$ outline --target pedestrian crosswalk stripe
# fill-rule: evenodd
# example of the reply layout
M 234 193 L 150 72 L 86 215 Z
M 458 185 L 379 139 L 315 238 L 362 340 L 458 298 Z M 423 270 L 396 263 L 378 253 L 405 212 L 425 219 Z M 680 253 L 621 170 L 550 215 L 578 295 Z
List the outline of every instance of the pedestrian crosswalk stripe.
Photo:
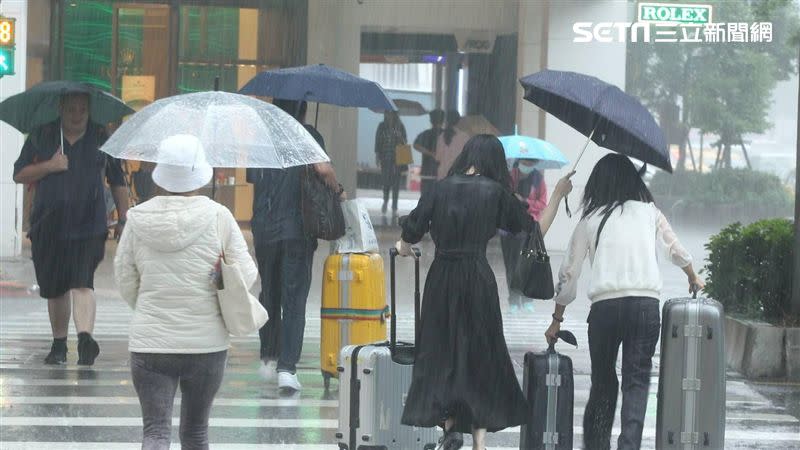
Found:
M 54 397 L 47 396 L 35 397 L 5 396 L 0 407 L 7 405 L 140 405 L 137 397 L 125 397 L 121 396 L 113 397 Z M 323 400 L 303 398 L 295 399 L 288 398 L 284 399 L 251 399 L 215 398 L 213 406 L 238 407 L 303 407 L 338 408 L 338 400 Z M 800 421 L 791 415 L 747 412 L 734 415 L 726 415 L 726 422 L 740 422 L 745 421 L 754 422 L 796 423 Z M 584 407 L 576 407 L 573 413 L 576 422 L 580 422 L 584 411 Z M 180 397 L 176 397 L 175 402 L 178 406 L 181 402 Z M 6 414 L 4 419 L 10 416 Z
M 142 419 L 138 417 L 15 417 L 3 416 L 2 426 L 12 426 L 85 427 L 141 427 Z M 301 429 L 334 430 L 338 429 L 338 420 L 313 418 L 299 419 L 262 419 L 240 418 L 218 418 L 212 417 L 209 422 L 209 427 L 224 428 L 250 428 Z M 738 430 L 726 429 L 726 440 L 741 440 L 765 442 L 784 441 L 796 438 L 792 433 L 770 432 L 761 432 L 750 430 Z M 655 437 L 655 429 L 644 429 L 643 434 L 643 439 L 651 439 Z M 520 433 L 520 427 L 511 427 L 500 431 L 499 433 Z M 576 425 L 573 430 L 574 435 L 582 435 L 582 427 Z M 173 417 L 172 426 L 178 426 L 180 422 L 180 417 Z M 614 435 L 619 434 L 620 429 L 616 427 L 611 430 Z
M 138 397 L 123 396 L 107 397 L 94 397 L 90 396 L 72 397 L 29 396 L 25 397 L 5 396 L 2 400 L 1 406 L 9 405 L 38 404 L 90 405 L 139 405 Z M 338 400 L 324 400 L 303 398 L 295 399 L 291 398 L 271 399 L 250 399 L 214 398 L 214 406 L 255 407 L 315 407 L 338 408 Z M 181 403 L 180 397 L 175 398 L 176 405 Z

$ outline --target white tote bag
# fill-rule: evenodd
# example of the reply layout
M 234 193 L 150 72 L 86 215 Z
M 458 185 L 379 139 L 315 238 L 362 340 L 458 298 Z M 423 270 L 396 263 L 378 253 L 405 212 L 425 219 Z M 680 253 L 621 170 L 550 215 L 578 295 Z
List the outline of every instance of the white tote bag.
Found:
M 218 220 L 222 253 L 219 262 L 220 280 L 217 291 L 218 300 L 224 323 L 229 333 L 234 336 L 247 336 L 259 330 L 266 322 L 268 318 L 267 312 L 256 298 L 250 293 L 240 269 L 236 263 L 229 264 L 226 260 L 223 236 L 227 235 L 227 227 L 223 225 L 223 221 L 218 215 Z
M 377 237 L 372 225 L 368 211 L 361 203 L 356 200 L 348 200 L 342 203 L 342 208 L 345 221 L 345 235 L 336 241 L 336 249 L 337 253 L 358 253 L 379 252 L 379 247 Z

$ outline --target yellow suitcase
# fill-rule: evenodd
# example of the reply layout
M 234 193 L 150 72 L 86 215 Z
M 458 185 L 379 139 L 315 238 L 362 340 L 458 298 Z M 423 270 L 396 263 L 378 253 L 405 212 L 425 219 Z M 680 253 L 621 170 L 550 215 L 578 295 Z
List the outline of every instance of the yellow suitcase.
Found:
M 325 388 L 328 389 L 331 377 L 338 377 L 337 369 L 340 350 L 347 345 L 359 345 L 385 341 L 387 337 L 386 321 L 390 316 L 385 293 L 385 279 L 382 256 L 376 253 L 362 254 L 334 254 L 327 257 L 324 266 L 324 276 L 322 288 L 321 323 L 321 343 L 320 347 L 321 367 Z

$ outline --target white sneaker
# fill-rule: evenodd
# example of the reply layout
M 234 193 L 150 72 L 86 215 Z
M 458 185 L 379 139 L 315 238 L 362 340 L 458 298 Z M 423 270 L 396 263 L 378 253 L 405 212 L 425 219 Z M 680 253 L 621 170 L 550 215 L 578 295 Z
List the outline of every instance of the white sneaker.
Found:
M 278 383 L 279 389 L 284 390 L 298 391 L 302 389 L 302 386 L 299 381 L 296 374 L 292 374 L 288 372 L 278 372 Z
M 278 378 L 277 367 L 277 361 L 271 360 L 265 363 L 262 361 L 258 371 L 259 376 L 267 383 L 273 383 L 277 382 Z

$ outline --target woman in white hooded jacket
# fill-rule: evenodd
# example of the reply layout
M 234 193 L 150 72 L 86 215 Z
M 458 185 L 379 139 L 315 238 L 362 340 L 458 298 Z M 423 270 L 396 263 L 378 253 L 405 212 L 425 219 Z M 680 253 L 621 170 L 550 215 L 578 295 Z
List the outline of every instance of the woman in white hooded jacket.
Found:
M 221 384 L 229 345 L 229 335 L 222 318 L 216 292 L 216 266 L 224 248 L 226 262 L 238 264 L 249 287 L 257 278 L 257 269 L 236 221 L 227 208 L 206 197 L 194 195 L 211 180 L 213 170 L 207 163 L 199 139 L 188 135 L 175 135 L 164 140 L 159 147 L 159 159 L 167 161 L 186 161 L 186 166 L 159 164 L 152 173 L 154 182 L 170 194 L 156 197 L 130 210 L 115 258 L 115 275 L 122 297 L 134 310 L 129 342 L 132 379 L 141 404 L 143 421 L 143 449 L 168 449 L 170 445 L 172 410 L 176 388 L 180 386 L 182 394 L 180 432 L 181 448 L 208 449 L 208 422 L 213 399 Z

